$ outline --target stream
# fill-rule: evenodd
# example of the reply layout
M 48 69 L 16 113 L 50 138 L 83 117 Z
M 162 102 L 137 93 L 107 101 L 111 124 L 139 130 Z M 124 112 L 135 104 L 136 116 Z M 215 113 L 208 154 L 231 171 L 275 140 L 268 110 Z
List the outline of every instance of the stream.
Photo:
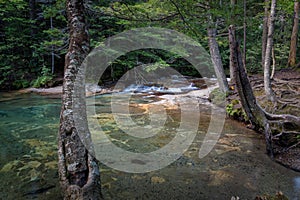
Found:
M 221 136 L 212 151 L 205 157 L 200 159 L 198 153 L 211 119 L 211 112 L 209 104 L 203 100 L 200 104 L 201 115 L 197 134 L 193 142 L 180 158 L 162 169 L 146 173 L 128 173 L 116 170 L 104 165 L 100 164 L 102 192 L 105 199 L 230 199 L 237 196 L 241 199 L 254 199 L 257 195 L 274 194 L 279 191 L 292 200 L 300 200 L 300 173 L 288 169 L 272 161 L 265 153 L 265 146 L 263 137 L 235 121 L 226 119 Z M 55 97 L 31 94 L 0 93 L 0 199 L 61 199 L 58 181 L 57 164 L 57 138 L 61 100 Z M 176 130 L 179 126 L 181 113 L 179 108 L 170 106 L 166 109 L 168 116 L 163 128 L 158 136 L 145 139 L 128 139 L 117 126 L 111 111 L 111 94 L 96 96 L 95 104 L 97 113 L 95 117 L 101 124 L 103 131 L 110 137 L 114 144 L 129 151 L 150 152 L 169 143 L 174 136 Z M 159 101 L 157 95 L 144 95 L 134 94 L 130 101 L 130 111 L 133 121 L 142 125 L 149 121 L 147 110 L 150 104 L 155 107 L 155 102 Z M 186 96 L 186 101 L 193 96 Z M 192 108 L 189 112 L 195 112 Z M 149 126 L 149 130 L 153 128 Z

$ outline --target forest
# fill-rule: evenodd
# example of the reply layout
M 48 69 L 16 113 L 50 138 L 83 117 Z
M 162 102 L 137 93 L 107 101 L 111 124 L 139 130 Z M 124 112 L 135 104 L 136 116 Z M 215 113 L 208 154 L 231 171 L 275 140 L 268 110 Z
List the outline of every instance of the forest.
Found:
M 115 0 L 0 0 L 0 115 L 1 157 L 0 172 L 3 176 L 1 191 L 7 199 L 33 199 L 48 195 L 47 199 L 59 198 L 68 199 L 252 199 L 300 199 L 300 136 L 300 77 L 299 18 L 300 0 L 218 0 Z M 109 146 L 101 135 L 93 135 L 96 128 L 90 125 L 90 118 L 101 124 L 101 132 L 111 137 L 109 141 L 120 148 L 140 155 L 123 154 Z M 173 153 L 167 152 L 166 158 L 148 157 L 148 153 L 169 145 L 177 138 L 176 132 L 186 139 L 177 141 Z M 85 94 L 83 81 L 88 81 L 97 76 L 93 86 L 100 91 Z M 96 71 L 91 73 L 85 65 L 103 66 L 102 61 L 109 64 L 98 78 Z M 178 150 L 176 145 L 181 146 L 192 137 L 193 140 L 180 156 L 174 156 Z M 95 97 L 94 106 L 97 112 L 89 116 L 90 96 Z M 20 186 L 16 186 L 15 193 L 7 191 L 12 181 L 20 182 Z M 165 125 L 156 136 L 150 134 L 162 125 L 159 121 L 164 121 Z M 162 167 L 168 156 L 174 159 L 166 168 Z M 198 47 L 203 53 L 195 55 L 189 49 Z M 52 92 L 42 92 L 54 88 L 59 88 L 58 97 Z M 116 127 L 127 115 L 132 121 L 124 121 L 122 127 Z M 101 151 L 120 154 L 112 158 Z M 97 51 L 102 59 L 92 62 Z M 148 48 L 132 48 L 137 44 L 142 44 Z M 198 117 L 198 109 L 203 109 L 205 114 Z M 138 128 L 141 124 L 146 125 L 141 129 L 133 130 L 131 126 Z M 196 125 L 195 137 L 189 136 Z M 202 70 L 197 66 L 212 67 Z M 150 82 L 154 76 L 159 82 Z M 129 91 L 132 96 L 123 95 Z M 128 81 L 132 75 L 134 82 Z M 185 124 L 187 128 L 182 128 L 180 124 Z M 205 75 L 211 73 L 215 74 L 210 77 Z M 131 135 L 126 139 L 124 133 Z M 19 124 L 25 125 L 21 130 Z
M 269 1 L 263 2 L 248 0 L 244 11 L 243 1 L 233 1 L 210 2 L 202 1 L 146 1 L 85 1 L 87 22 L 92 48 L 100 44 L 104 39 L 126 30 L 148 26 L 170 28 L 184 33 L 197 41 L 209 52 L 207 28 L 211 26 L 215 28 L 215 36 L 225 72 L 229 76 L 229 52 L 228 29 L 229 25 L 235 25 L 237 29 L 236 34 L 244 47 L 244 23 L 246 27 L 246 36 L 245 47 L 247 72 L 252 73 L 261 73 L 263 68 L 261 63 L 266 41 L 266 31 L 267 27 L 266 16 L 269 12 L 265 5 Z M 55 78 L 62 77 L 65 55 L 68 47 L 69 37 L 65 8 L 65 1 L 35 0 L 30 1 L 13 0 L 9 1 L 1 1 L 1 19 L 0 23 L 1 41 L 1 67 L 0 89 L 9 90 L 30 87 L 46 87 L 55 84 Z M 298 28 L 293 29 L 294 19 L 294 1 L 278 0 L 276 8 L 276 19 L 274 23 L 274 55 L 276 62 L 276 70 L 288 67 L 295 67 L 299 61 L 299 47 L 297 50 Z M 183 60 L 176 58 L 166 52 L 154 50 L 133 52 L 118 60 L 112 65 L 113 71 L 104 78 L 110 80 L 118 79 L 126 69 L 134 67 L 138 57 L 138 62 L 146 63 L 155 62 L 171 66 L 191 76 L 196 75 L 192 68 L 188 70 L 180 70 L 180 66 L 187 65 Z

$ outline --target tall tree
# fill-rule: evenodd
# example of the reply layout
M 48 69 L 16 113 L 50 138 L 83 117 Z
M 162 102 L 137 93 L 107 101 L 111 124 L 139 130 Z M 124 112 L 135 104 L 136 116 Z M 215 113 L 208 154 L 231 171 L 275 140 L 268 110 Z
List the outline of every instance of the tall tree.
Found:
M 218 44 L 216 40 L 216 37 L 217 29 L 213 27 L 209 27 L 208 30 L 209 47 L 210 51 L 211 58 L 218 81 L 219 85 L 221 91 L 225 93 L 228 92 L 229 89 L 228 84 L 225 73 L 224 71 Z
M 290 49 L 288 61 L 288 66 L 294 67 L 296 64 L 296 58 L 297 46 L 297 42 L 299 26 L 299 18 L 300 2 L 297 0 L 295 0 L 294 5 L 294 10 L 293 27 L 291 37 Z
M 264 65 L 266 49 L 268 34 L 268 26 L 269 12 L 270 0 L 265 0 L 264 3 L 264 12 L 263 25 L 262 29 L 263 27 L 262 40 L 262 67 L 264 67 Z
M 233 69 L 234 65 L 233 60 L 230 56 L 229 65 L 230 75 L 231 83 L 234 83 L 235 82 L 234 71 L 234 67 Z M 231 7 L 233 8 L 235 7 L 237 2 L 235 1 L 237 0 L 231 0 Z M 231 53 L 232 48 L 231 50 L 230 48 L 230 55 L 233 55 L 232 51 Z M 235 15 L 231 16 L 232 18 L 236 16 L 233 16 Z
M 271 84 L 270 72 L 271 60 L 271 56 L 273 45 L 274 25 L 276 10 L 276 0 L 272 0 L 270 14 L 268 22 L 268 34 L 266 48 L 264 64 L 264 87 L 267 98 L 273 102 L 276 100 L 275 97 L 275 95 L 272 89 Z
M 77 117 L 73 109 L 75 85 L 75 78 L 80 75 L 81 65 L 89 50 L 89 39 L 86 26 L 84 14 L 84 6 L 82 0 L 67 0 L 66 5 L 67 15 L 70 32 L 70 39 L 69 48 L 65 58 L 65 69 L 61 110 L 58 148 L 59 166 L 58 165 L 59 171 L 60 182 L 64 197 L 64 199 L 101 199 L 100 184 L 100 176 L 97 161 L 90 153 L 83 144 L 80 138 L 79 131 L 75 124 L 75 118 Z M 82 98 L 80 104 L 81 107 L 85 108 L 85 103 Z M 88 133 L 88 130 L 83 130 Z
M 244 33 L 243 38 L 243 46 L 244 44 L 243 51 L 243 61 L 245 68 L 246 66 L 246 41 L 247 33 L 246 35 L 247 27 L 246 21 L 247 13 L 247 4 L 246 0 L 244 0 L 243 3 L 243 10 L 244 14 L 243 19 L 244 17 L 243 22 L 243 31 L 244 29 L 243 35 Z

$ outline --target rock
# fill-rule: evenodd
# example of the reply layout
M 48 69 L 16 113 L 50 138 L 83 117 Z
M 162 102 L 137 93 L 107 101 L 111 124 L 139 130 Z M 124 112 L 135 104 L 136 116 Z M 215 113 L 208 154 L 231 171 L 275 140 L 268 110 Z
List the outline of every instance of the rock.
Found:
M 30 176 L 30 182 L 37 181 L 39 180 L 40 173 L 34 169 L 33 169 L 29 172 Z
M 57 167 L 57 161 L 55 160 L 53 161 L 52 161 L 45 163 L 45 167 L 51 169 L 57 169 L 58 165 Z
M 36 169 L 41 166 L 41 163 L 37 161 L 31 161 L 26 164 L 29 166 L 27 167 Z
M 211 178 L 210 176 L 210 181 L 208 185 L 215 186 L 223 185 L 224 184 L 228 181 L 229 181 L 233 178 L 233 174 L 230 173 L 230 172 L 223 170 L 215 170 L 217 171 L 210 170 Z
M 160 184 L 165 182 L 165 179 L 161 177 L 156 176 L 152 176 L 154 177 L 151 177 L 151 182 L 156 184 L 159 183 Z
M 8 172 L 12 170 L 18 165 L 20 161 L 16 160 L 12 161 L 4 165 L 0 171 L 1 172 Z

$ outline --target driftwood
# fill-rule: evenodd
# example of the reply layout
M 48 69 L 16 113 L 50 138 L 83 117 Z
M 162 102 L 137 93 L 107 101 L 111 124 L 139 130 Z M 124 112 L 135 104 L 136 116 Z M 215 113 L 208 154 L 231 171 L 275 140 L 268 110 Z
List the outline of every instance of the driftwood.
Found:
M 284 114 L 277 115 L 268 113 L 258 104 L 253 92 L 249 79 L 243 64 L 242 59 L 240 48 L 238 43 L 235 38 L 234 26 L 229 26 L 229 39 L 231 52 L 230 59 L 234 66 L 234 72 L 236 89 L 239 95 L 243 108 L 245 112 L 248 117 L 253 129 L 264 133 L 266 142 L 266 149 L 268 154 L 273 158 L 273 140 L 279 139 L 278 137 L 291 132 L 291 130 L 287 130 L 283 127 L 292 127 L 294 133 L 300 134 L 300 118 L 296 116 L 292 115 Z M 278 134 L 273 136 L 271 125 L 273 124 L 281 124 L 282 129 L 279 136 Z M 291 146 L 288 148 L 296 147 L 300 142 Z

